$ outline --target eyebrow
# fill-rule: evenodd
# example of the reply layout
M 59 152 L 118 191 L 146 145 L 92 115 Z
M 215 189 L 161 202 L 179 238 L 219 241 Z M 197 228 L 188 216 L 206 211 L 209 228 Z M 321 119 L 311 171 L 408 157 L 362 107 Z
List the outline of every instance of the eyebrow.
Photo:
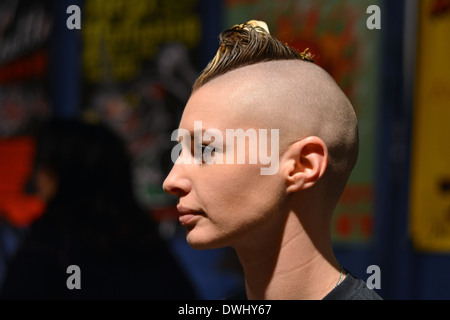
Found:
M 203 141 L 203 137 L 204 133 L 208 130 L 202 128 L 201 133 L 200 131 L 196 131 L 196 132 L 191 129 L 189 130 L 184 128 L 180 128 L 178 129 L 183 129 L 188 131 L 190 135 L 191 141 L 192 142 L 194 141 L 195 135 L 196 134 L 201 134 L 202 141 Z M 180 135 L 178 138 L 178 143 L 180 143 L 180 138 L 182 138 L 186 135 Z
M 206 128 L 202 128 L 202 130 L 194 131 L 191 129 L 184 129 L 187 130 L 189 132 L 191 141 L 191 144 L 195 142 L 195 135 L 201 135 L 201 142 L 213 143 L 217 140 L 213 138 L 208 140 L 203 138 L 204 137 L 204 133 L 210 129 Z M 178 142 L 179 144 L 180 140 L 180 137 L 183 137 L 183 135 L 179 137 Z M 223 144 L 225 144 L 225 141 L 223 141 Z
M 188 130 L 191 136 L 194 136 L 196 134 L 200 134 L 200 132 L 203 137 L 203 135 L 207 130 L 207 129 L 202 128 L 202 130 L 201 131 L 197 130 L 198 131 Z

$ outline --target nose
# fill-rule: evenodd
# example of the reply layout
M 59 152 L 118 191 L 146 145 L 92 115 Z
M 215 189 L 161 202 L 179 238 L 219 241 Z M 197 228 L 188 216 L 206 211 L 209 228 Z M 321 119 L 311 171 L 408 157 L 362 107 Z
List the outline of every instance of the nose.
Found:
M 190 180 L 182 175 L 183 171 L 180 164 L 175 164 L 169 174 L 166 178 L 163 183 L 163 189 L 166 193 L 180 197 L 184 196 L 190 192 L 192 187 Z

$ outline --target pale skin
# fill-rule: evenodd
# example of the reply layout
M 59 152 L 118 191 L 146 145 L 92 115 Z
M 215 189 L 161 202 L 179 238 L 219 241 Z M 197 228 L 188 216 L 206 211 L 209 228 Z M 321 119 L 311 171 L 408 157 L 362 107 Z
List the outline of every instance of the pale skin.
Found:
M 180 221 L 187 229 L 187 241 L 193 248 L 204 249 L 230 246 L 235 249 L 244 271 L 247 297 L 251 299 L 321 299 L 333 289 L 340 276 L 340 266 L 333 253 L 330 233 L 331 215 L 355 161 L 346 162 L 344 155 L 355 150 L 352 146 L 356 143 L 356 117 L 350 103 L 329 75 L 317 66 L 310 63 L 299 61 L 278 61 L 261 63 L 236 69 L 209 82 L 194 92 L 187 103 L 179 127 L 193 132 L 194 121 L 202 121 L 204 129 L 215 128 L 225 133 L 226 129 L 266 128 L 280 130 L 280 146 L 279 169 L 275 175 L 260 175 L 261 164 L 187 164 L 177 161 L 162 186 L 166 192 L 179 198 Z M 223 150 L 217 148 L 216 154 L 226 156 L 226 144 Z M 332 170 L 336 171 L 338 175 L 332 175 Z M 182 153 L 192 151 L 183 149 Z

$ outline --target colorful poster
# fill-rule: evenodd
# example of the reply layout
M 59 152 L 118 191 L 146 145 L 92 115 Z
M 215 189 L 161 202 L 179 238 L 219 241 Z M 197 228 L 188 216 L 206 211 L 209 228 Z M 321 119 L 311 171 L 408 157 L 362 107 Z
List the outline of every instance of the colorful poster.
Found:
M 37 197 L 26 193 L 26 185 L 32 171 L 35 148 L 34 141 L 26 135 L 33 123 L 47 117 L 50 113 L 50 105 L 48 93 L 48 61 L 49 41 L 52 33 L 53 19 L 48 1 L 20 0 L 0 1 L 0 217 L 5 218 L 12 224 L 16 226 L 26 226 L 42 213 L 44 205 Z
M 350 99 L 358 115 L 360 134 L 360 150 L 358 162 L 352 174 L 348 185 L 335 211 L 332 227 L 332 236 L 336 244 L 368 243 L 371 239 L 374 202 L 373 187 L 374 157 L 376 130 L 376 112 L 380 63 L 378 56 L 381 33 L 378 29 L 371 30 L 367 28 L 367 8 L 372 5 L 380 6 L 381 0 L 346 0 L 340 1 L 318 0 L 288 0 L 284 1 L 262 0 L 226 0 L 226 23 L 227 27 L 253 19 L 266 21 L 272 34 L 300 51 L 309 48 L 316 62 L 331 74 Z
M 15 0 L 0 2 L 0 137 L 10 136 L 23 133 L 32 120 L 45 117 L 49 112 L 49 102 L 47 88 L 48 60 L 48 47 L 53 21 L 47 1 Z
M 135 1 L 125 0 L 106 1 L 100 0 L 86 1 L 83 11 L 83 45 L 82 58 L 84 85 L 84 116 L 94 121 L 98 120 L 108 123 L 127 141 L 134 163 L 136 193 L 140 202 L 145 206 L 156 208 L 170 207 L 174 205 L 172 198 L 163 192 L 162 187 L 163 180 L 173 165 L 170 155 L 172 147 L 171 134 L 178 126 L 181 115 L 191 91 L 191 87 L 198 73 L 196 65 L 201 37 L 201 18 L 198 12 L 199 0 L 178 1 L 174 0 Z M 166 215 L 177 210 L 167 210 L 162 215 Z
M 450 104 L 450 77 L 448 71 L 450 67 L 450 44 L 449 40 L 450 24 L 450 1 L 432 0 L 422 0 L 420 4 L 419 30 L 414 113 L 413 122 L 410 203 L 410 230 L 414 246 L 418 251 L 450 252 Z

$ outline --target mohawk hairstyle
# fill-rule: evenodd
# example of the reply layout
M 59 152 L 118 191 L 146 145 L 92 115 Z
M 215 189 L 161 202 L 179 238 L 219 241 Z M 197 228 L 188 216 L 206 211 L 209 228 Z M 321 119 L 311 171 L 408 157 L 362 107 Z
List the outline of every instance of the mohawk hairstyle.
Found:
M 193 91 L 198 89 L 213 79 L 235 69 L 265 61 L 286 60 L 302 60 L 314 62 L 311 55 L 307 49 L 301 53 L 276 39 L 270 33 L 266 23 L 261 21 L 251 20 L 249 22 L 234 26 L 230 29 L 224 31 L 220 34 L 219 39 L 220 46 L 214 58 L 208 64 L 194 83 L 193 87 Z

